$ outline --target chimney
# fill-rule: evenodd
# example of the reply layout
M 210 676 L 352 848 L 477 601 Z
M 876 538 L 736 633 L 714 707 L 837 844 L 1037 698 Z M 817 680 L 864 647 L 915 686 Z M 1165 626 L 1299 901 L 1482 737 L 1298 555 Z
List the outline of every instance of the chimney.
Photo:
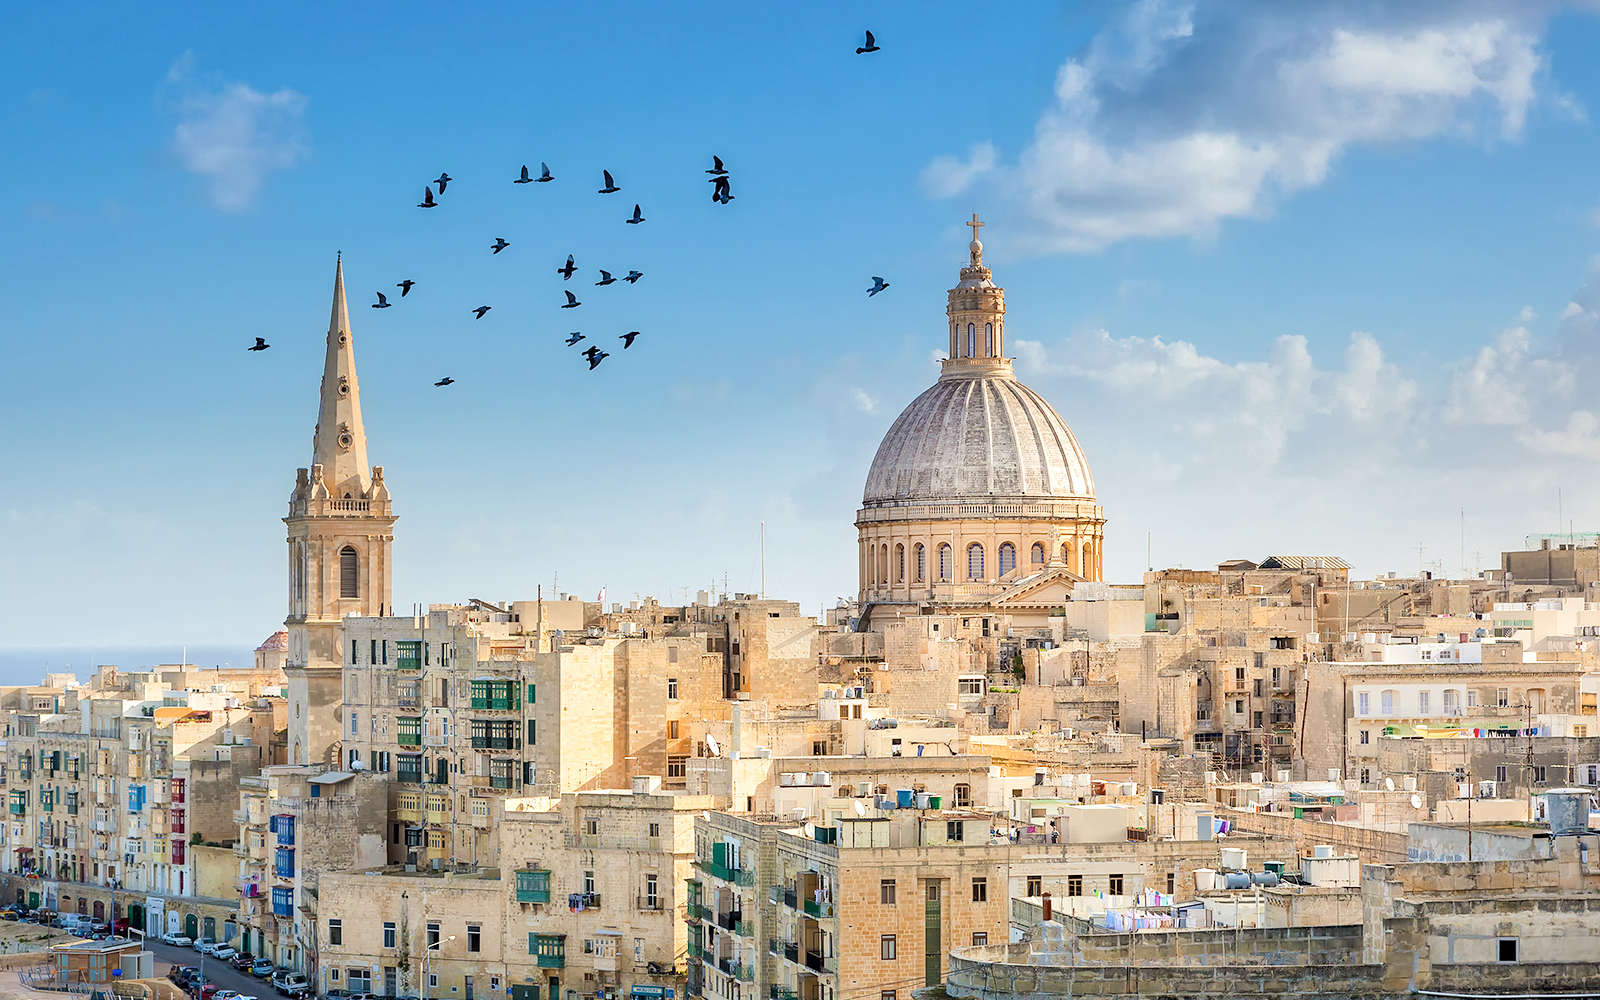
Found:
M 1044 892 L 1042 896 L 1043 920 L 1048 921 L 1052 920 L 1052 900 L 1050 892 Z

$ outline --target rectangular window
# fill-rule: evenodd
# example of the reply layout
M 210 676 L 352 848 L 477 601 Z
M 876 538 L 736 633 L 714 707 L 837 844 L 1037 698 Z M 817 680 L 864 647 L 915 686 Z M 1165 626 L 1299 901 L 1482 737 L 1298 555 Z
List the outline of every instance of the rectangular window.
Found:
M 984 679 L 980 677 L 960 677 L 958 681 L 958 694 L 970 696 L 982 696 L 984 692 Z
M 1036 875 L 1030 875 L 1026 877 L 1026 887 L 1025 896 L 1029 898 L 1036 898 L 1042 896 L 1042 876 Z
M 1357 695 L 1357 715 L 1360 717 L 1366 717 L 1370 716 L 1370 694 L 1367 692 L 1359 692 Z
M 589 818 L 584 820 L 584 831 L 586 835 L 593 836 L 597 836 L 600 831 L 600 821 L 596 818 Z
M 337 966 L 329 970 L 330 981 L 335 982 L 339 981 L 341 973 Z
M 659 885 L 658 876 L 654 874 L 648 874 L 645 881 L 645 901 L 647 910 L 657 908 L 659 897 Z
M 1246 670 L 1242 667 L 1237 667 L 1235 670 L 1235 680 L 1241 687 L 1246 678 Z
M 1503 938 L 1498 940 L 1497 957 L 1498 962 L 1505 963 L 1514 963 L 1518 961 L 1518 939 L 1512 938 Z
M 1108 891 L 1110 895 L 1116 896 L 1120 896 L 1124 894 L 1124 879 L 1122 874 L 1111 874 L 1108 879 Z
M 1546 767 L 1542 765 L 1537 765 L 1532 768 L 1532 778 L 1535 783 L 1544 783 L 1546 780 Z
M 667 723 L 667 739 L 676 741 L 679 737 L 679 724 L 678 720 L 669 720 Z
M 984 877 L 974 877 L 972 880 L 972 902 L 987 902 L 987 879 Z
M 1370 741 L 1370 731 L 1364 729 L 1359 731 L 1359 744 L 1364 745 L 1369 745 Z
M 947 840 L 953 842 L 959 842 L 964 840 L 964 822 L 959 820 L 947 821 Z
M 480 951 L 481 943 L 481 925 L 475 924 L 469 924 L 466 926 L 467 950 L 470 953 L 476 953 Z
M 388 949 L 396 948 L 397 932 L 396 922 L 384 922 L 383 927 L 383 948 Z
M 885 905 L 894 905 L 896 902 L 896 881 L 893 879 L 884 879 L 880 881 L 880 904 Z
M 1083 894 L 1083 875 L 1070 875 L 1068 878 L 1068 891 L 1067 895 L 1070 897 L 1081 897 Z
M 1498 707 L 1508 707 L 1510 703 L 1509 694 L 1509 689 L 1505 688 L 1497 688 L 1496 703 Z
M 351 736 L 358 736 L 358 712 L 352 710 L 350 716 L 350 732 Z
M 687 762 L 687 756 L 668 756 L 667 775 L 668 778 L 686 778 Z
M 1419 691 L 1417 696 L 1418 698 L 1418 715 L 1425 715 L 1429 714 L 1431 709 L 1431 701 L 1430 692 L 1426 691 Z
M 1469 689 L 1466 693 L 1466 707 L 1471 708 L 1478 707 L 1478 692 L 1474 689 Z
M 897 942 L 896 935 L 890 935 L 882 935 L 880 939 L 880 959 L 886 961 L 897 960 Z
M 667 696 L 669 700 L 674 700 L 678 699 L 678 682 L 677 678 L 668 678 L 667 683 Z
M 593 870 L 586 870 L 583 874 L 583 883 L 584 887 L 583 891 L 587 894 L 593 894 L 596 890 L 596 882 Z
M 972 935 L 972 946 L 985 946 L 988 944 L 986 932 L 974 932 Z
M 1281 689 L 1281 667 L 1273 667 L 1271 670 L 1271 685 L 1273 689 Z
M 1262 697 L 1264 693 L 1263 687 L 1264 683 L 1260 677 L 1253 680 L 1253 693 L 1255 697 Z
M 536 729 L 536 720 L 530 719 L 527 722 L 527 744 L 532 745 L 537 742 Z
M 813 741 L 813 748 L 812 752 L 814 756 L 823 756 L 827 755 L 827 741 Z
M 330 945 L 342 945 L 342 920 L 338 919 L 330 919 L 328 922 L 328 938 Z
M 440 940 L 440 924 L 436 922 L 430 922 L 426 924 L 426 947 L 432 948 L 438 945 Z
M 1496 765 L 1496 781 L 1502 783 L 1507 781 L 1507 765 Z

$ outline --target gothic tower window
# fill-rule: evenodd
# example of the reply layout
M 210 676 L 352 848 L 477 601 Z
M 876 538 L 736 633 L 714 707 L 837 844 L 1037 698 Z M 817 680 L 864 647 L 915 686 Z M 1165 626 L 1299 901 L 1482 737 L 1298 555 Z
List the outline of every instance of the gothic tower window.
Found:
M 985 345 L 985 356 L 990 357 L 995 356 L 994 332 L 993 323 L 986 323 L 986 329 L 985 334 L 986 338 Z
M 354 598 L 359 597 L 358 554 L 353 547 L 347 546 L 341 550 L 339 555 L 340 575 L 340 598 Z
M 967 571 L 968 579 L 972 581 L 982 581 L 984 577 L 984 550 L 981 543 L 974 542 L 969 545 L 967 551 Z
M 880 551 L 880 582 L 887 585 L 890 581 L 890 574 L 889 551 L 887 544 L 882 544 Z
M 1043 543 L 1035 542 L 1031 548 L 1031 562 L 1035 565 L 1043 565 L 1045 562 L 1045 551 Z
M 1063 543 L 1061 547 L 1061 560 L 1067 567 L 1070 572 L 1072 569 L 1072 547 L 1070 543 Z
M 905 582 L 906 567 L 906 556 L 904 544 L 897 544 L 895 551 L 895 582 L 902 584 Z
M 1003 577 L 1014 569 L 1016 565 L 1016 549 L 1011 543 L 1007 542 L 1001 545 L 998 550 L 999 564 L 999 575 Z
M 915 581 L 919 583 L 924 582 L 926 578 L 926 553 L 924 545 L 918 543 L 914 549 L 914 559 Z
M 976 351 L 976 339 L 975 324 L 969 323 L 967 329 L 966 357 L 975 357 Z
M 948 583 L 953 577 L 953 553 L 950 544 L 940 544 L 938 551 L 938 559 L 939 581 Z

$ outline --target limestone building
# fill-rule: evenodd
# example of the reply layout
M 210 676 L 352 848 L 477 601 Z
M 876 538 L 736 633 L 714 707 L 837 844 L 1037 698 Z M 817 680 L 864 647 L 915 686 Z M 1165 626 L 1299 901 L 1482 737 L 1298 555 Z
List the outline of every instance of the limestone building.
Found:
M 1016 379 L 1005 351 L 1005 297 L 983 262 L 976 215 L 969 262 L 948 297 L 948 353 L 939 380 L 905 409 L 885 436 L 870 469 L 858 515 L 860 599 L 869 618 L 877 605 L 954 609 L 988 607 L 1008 598 L 1028 606 L 1033 591 L 1050 579 L 1101 580 L 1104 512 L 1097 502 L 1088 463 L 1070 428 L 1043 398 Z M 1059 586 L 1041 601 L 1059 603 L 1063 592 Z
M 395 519 L 381 466 L 369 467 L 341 261 L 337 266 L 311 469 L 298 469 L 287 518 L 289 569 L 288 655 L 285 670 L 288 680 L 290 763 L 303 764 L 323 760 L 340 733 L 336 711 L 340 699 L 342 620 L 348 614 L 379 615 L 392 606 L 392 532 Z

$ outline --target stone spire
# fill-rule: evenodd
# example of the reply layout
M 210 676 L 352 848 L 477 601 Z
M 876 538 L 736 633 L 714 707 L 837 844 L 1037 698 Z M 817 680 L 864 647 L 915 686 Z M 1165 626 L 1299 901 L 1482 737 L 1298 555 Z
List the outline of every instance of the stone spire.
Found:
M 314 436 L 313 470 L 321 469 L 320 483 L 311 484 L 313 488 L 321 484 L 333 499 L 367 497 L 371 485 L 366 440 L 360 407 L 359 392 L 343 275 L 342 256 L 336 265 L 336 275 L 321 387 L 318 420 Z
M 975 213 L 967 225 L 973 228 L 973 238 L 969 245 L 969 262 L 960 272 L 961 279 L 957 286 L 949 291 L 947 313 L 950 323 L 950 352 L 945 365 L 946 372 L 960 373 L 969 369 L 1010 368 L 1004 354 L 1004 290 L 993 283 L 991 270 L 982 263 L 983 246 L 977 236 L 984 225 Z

